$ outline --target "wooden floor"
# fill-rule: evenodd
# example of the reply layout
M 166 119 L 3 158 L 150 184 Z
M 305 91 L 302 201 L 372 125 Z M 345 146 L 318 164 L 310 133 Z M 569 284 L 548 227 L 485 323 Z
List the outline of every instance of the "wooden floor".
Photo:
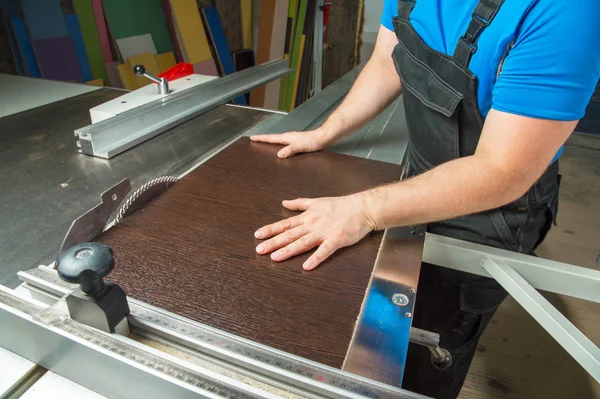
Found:
M 525 398 L 550 398 L 586 399 L 600 398 L 600 387 L 574 359 L 510 296 L 501 306 L 482 338 L 460 397 L 466 399 Z M 596 260 L 600 254 L 600 210 L 598 203 L 600 196 L 600 152 L 568 146 L 561 160 L 560 168 L 563 175 L 558 222 L 538 252 L 540 257 L 596 269 Z M 553 294 L 543 293 L 547 299 L 596 344 L 600 346 L 600 304 L 585 301 Z

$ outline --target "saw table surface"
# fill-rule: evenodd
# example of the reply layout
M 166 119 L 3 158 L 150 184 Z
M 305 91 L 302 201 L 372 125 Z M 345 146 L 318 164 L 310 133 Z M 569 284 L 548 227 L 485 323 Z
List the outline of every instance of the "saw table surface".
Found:
M 340 250 L 313 272 L 304 272 L 301 265 L 308 255 L 304 254 L 282 263 L 274 263 L 269 257 L 256 254 L 255 247 L 259 242 L 252 233 L 261 226 L 294 214 L 282 208 L 281 200 L 299 197 L 331 196 L 347 194 L 400 179 L 401 166 L 327 152 L 302 155 L 284 160 L 275 157 L 279 146 L 250 142 L 249 138 L 241 138 L 175 184 L 165 192 L 98 237 L 97 241 L 108 244 L 114 249 L 116 266 L 109 278 L 121 285 L 127 295 L 180 315 L 309 359 L 340 368 L 344 360 L 375 262 L 382 237 L 382 233 L 373 233 L 355 246 Z
M 72 222 L 100 202 L 100 194 L 125 178 L 131 179 L 132 191 L 156 176 L 181 174 L 201 160 L 204 154 L 222 146 L 271 114 L 263 111 L 229 106 L 221 106 L 181 125 L 110 160 L 101 159 L 77 153 L 74 130 L 90 124 L 89 108 L 123 95 L 123 91 L 103 88 L 98 90 L 5 117 L 0 119 L 0 254 L 0 284 L 13 287 L 19 283 L 16 272 L 42 264 L 48 264 L 54 261 L 62 241 Z

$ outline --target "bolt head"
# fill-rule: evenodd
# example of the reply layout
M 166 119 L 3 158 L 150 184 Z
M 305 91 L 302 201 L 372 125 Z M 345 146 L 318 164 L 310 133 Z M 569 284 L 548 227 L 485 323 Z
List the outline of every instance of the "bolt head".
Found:
M 407 318 L 411 318 L 412 316 L 413 315 L 409 312 L 405 313 L 405 315 Z
M 399 293 L 392 295 L 392 301 L 395 305 L 400 306 L 404 306 L 408 305 L 409 301 L 409 299 L 406 295 Z

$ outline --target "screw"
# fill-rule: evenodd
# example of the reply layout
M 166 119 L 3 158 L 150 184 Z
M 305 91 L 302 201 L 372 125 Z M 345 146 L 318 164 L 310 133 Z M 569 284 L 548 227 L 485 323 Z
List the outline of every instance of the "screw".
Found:
M 411 318 L 412 316 L 413 315 L 409 312 L 408 312 L 404 315 L 408 318 Z
M 414 293 L 412 294 L 416 293 L 416 289 L 415 288 L 411 288 L 410 291 L 410 293 Z
M 398 306 L 404 306 L 408 305 L 409 301 L 408 297 L 407 296 L 403 294 L 397 293 L 392 296 L 392 302 Z

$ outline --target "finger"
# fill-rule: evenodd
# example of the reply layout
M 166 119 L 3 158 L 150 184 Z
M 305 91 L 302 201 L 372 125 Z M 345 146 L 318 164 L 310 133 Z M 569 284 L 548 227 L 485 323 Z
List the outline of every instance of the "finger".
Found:
M 301 198 L 297 198 L 299 199 L 291 200 L 283 200 L 282 205 L 287 209 L 293 211 L 305 211 L 312 206 L 312 205 L 314 201 L 313 199 Z
M 294 155 L 298 152 L 294 147 L 294 146 L 290 144 L 280 150 L 277 154 L 278 157 L 281 158 L 287 158 Z M 287 143 L 286 143 L 284 144 L 289 144 Z
M 335 245 L 329 240 L 325 240 L 319 247 L 316 252 L 312 255 L 304 262 L 303 267 L 306 270 L 312 270 L 322 263 L 334 253 L 339 247 Z
M 319 245 L 319 241 L 315 233 L 310 233 L 299 238 L 288 245 L 278 250 L 271 255 L 272 260 L 279 262 L 283 261 L 305 252 Z
M 254 135 L 249 137 L 252 141 L 269 143 L 274 144 L 282 144 L 286 145 L 289 144 L 289 135 L 287 134 L 266 134 L 262 135 Z
M 261 228 L 255 232 L 255 237 L 258 239 L 265 239 L 270 238 L 283 232 L 296 227 L 302 224 L 300 219 L 298 216 L 294 216 L 294 217 L 286 219 L 270 225 L 265 226 Z
M 273 238 L 262 243 L 257 246 L 256 251 L 260 254 L 265 254 L 270 253 L 283 247 L 299 239 L 306 234 L 306 228 L 302 225 L 295 228 L 290 229 L 278 235 Z

